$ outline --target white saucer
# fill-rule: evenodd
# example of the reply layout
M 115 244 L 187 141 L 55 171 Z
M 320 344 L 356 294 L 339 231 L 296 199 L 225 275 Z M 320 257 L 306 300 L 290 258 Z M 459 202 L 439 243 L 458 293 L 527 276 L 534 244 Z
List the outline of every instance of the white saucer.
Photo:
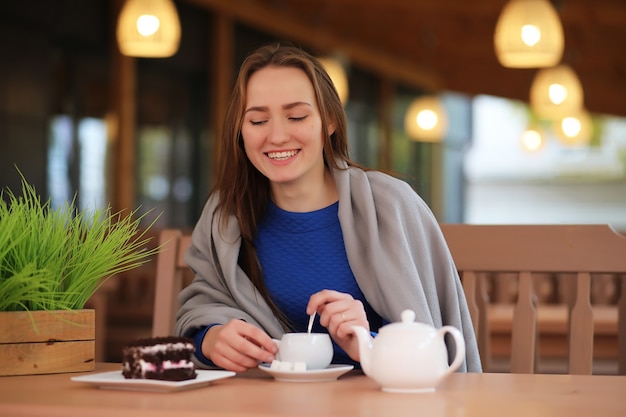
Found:
M 164 392 L 172 392 L 207 386 L 213 381 L 234 376 L 235 372 L 219 370 L 196 370 L 198 376 L 194 379 L 182 381 L 168 381 L 145 379 L 125 379 L 121 371 L 115 371 L 71 377 L 71 381 L 83 382 L 95 385 L 102 389 L 130 390 L 137 391 Z
M 318 370 L 298 371 L 290 371 L 271 369 L 269 364 L 262 364 L 258 366 L 259 369 L 272 375 L 277 381 L 296 382 L 326 382 L 335 381 L 340 376 L 353 369 L 353 365 L 330 364 L 327 368 Z

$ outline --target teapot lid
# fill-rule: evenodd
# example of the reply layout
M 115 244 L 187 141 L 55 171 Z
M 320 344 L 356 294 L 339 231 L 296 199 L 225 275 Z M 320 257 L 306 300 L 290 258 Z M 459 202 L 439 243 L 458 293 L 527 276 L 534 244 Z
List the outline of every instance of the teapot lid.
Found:
M 420 323 L 415 322 L 415 311 L 408 309 L 402 311 L 401 316 L 401 321 L 389 324 L 385 326 L 381 331 L 386 329 L 395 331 L 396 330 L 413 330 L 420 325 Z
M 409 323 L 413 323 L 415 320 L 415 313 L 413 310 L 405 309 L 401 314 L 401 322 L 404 324 Z

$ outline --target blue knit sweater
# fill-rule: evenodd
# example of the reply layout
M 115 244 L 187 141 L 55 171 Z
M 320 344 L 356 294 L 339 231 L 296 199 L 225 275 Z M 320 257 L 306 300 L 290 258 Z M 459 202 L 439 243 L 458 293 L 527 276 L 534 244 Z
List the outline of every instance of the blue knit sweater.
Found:
M 311 295 L 324 289 L 330 289 L 350 294 L 364 303 L 372 331 L 378 331 L 382 321 L 381 317 L 372 310 L 360 289 L 349 266 L 338 216 L 338 202 L 317 211 L 302 213 L 284 211 L 271 202 L 268 214 L 259 227 L 255 242 L 258 257 L 263 269 L 265 284 L 273 300 L 292 322 L 294 332 L 306 332 L 309 318 L 305 310 Z M 336 344 L 333 363 L 356 364 Z M 327 333 L 327 329 L 321 326 L 316 319 L 312 331 Z
M 273 301 L 284 314 L 289 318 L 295 332 L 303 332 L 307 331 L 309 317 L 306 313 L 306 307 L 311 295 L 324 289 L 330 289 L 349 294 L 363 302 L 372 332 L 377 332 L 383 323 L 383 319 L 372 309 L 359 287 L 349 266 L 338 216 L 338 202 L 323 209 L 307 213 L 288 212 L 271 203 L 268 209 L 268 214 L 259 226 L 255 244 L 259 260 L 263 270 L 265 284 Z M 202 340 L 211 325 L 194 333 L 196 356 L 207 365 L 213 363 L 201 353 Z M 358 368 L 360 364 L 354 361 L 337 345 L 333 343 L 335 352 L 332 363 L 341 364 L 351 364 Z M 320 333 L 329 333 L 316 319 L 312 331 Z

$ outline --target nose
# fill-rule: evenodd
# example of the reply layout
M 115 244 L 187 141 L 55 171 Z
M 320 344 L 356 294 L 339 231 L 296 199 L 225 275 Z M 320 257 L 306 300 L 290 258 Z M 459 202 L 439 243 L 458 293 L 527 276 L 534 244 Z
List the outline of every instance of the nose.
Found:
M 270 129 L 268 138 L 269 142 L 276 144 L 281 144 L 287 142 L 289 139 L 289 135 L 287 127 L 285 122 L 281 120 L 273 120 L 270 125 Z

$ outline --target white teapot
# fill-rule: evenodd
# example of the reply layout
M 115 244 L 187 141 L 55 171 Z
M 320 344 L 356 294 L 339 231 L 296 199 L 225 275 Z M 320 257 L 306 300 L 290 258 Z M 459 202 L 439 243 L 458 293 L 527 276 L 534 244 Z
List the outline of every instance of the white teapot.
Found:
M 373 379 L 381 386 L 383 391 L 392 392 L 433 392 L 438 384 L 461 365 L 465 356 L 465 343 L 460 331 L 452 326 L 444 326 L 438 330 L 427 324 L 415 322 L 415 313 L 410 310 L 404 310 L 401 315 L 402 322 L 389 324 L 381 328 L 376 338 L 372 338 L 369 332 L 361 326 L 352 326 L 358 338 L 361 367 L 365 374 Z M 456 347 L 456 355 L 452 363 L 448 366 L 448 356 L 444 338 L 445 333 L 450 333 L 454 339 Z

